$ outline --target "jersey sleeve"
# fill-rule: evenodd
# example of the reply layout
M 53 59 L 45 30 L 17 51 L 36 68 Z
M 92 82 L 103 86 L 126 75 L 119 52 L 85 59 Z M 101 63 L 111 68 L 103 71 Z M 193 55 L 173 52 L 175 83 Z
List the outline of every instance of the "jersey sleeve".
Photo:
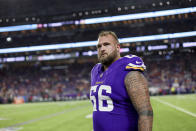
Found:
M 91 73 L 91 87 L 92 85 L 94 78 L 96 67 L 98 65 L 96 65 L 92 68 Z
M 100 64 L 99 63 L 97 64 L 92 68 L 91 73 L 91 87 L 93 85 L 95 81 L 94 80 L 96 76 L 97 74 L 98 76 L 98 71 L 100 67 Z
M 144 72 L 146 70 L 146 66 L 144 64 L 143 60 L 139 57 L 135 55 L 128 55 L 126 56 L 125 57 L 126 61 L 125 70 L 132 71 L 137 71 Z

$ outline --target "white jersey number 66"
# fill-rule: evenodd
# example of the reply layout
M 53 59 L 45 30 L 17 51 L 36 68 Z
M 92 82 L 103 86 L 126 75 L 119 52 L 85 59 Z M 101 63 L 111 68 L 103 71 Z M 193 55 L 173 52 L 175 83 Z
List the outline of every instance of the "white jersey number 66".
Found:
M 104 90 L 107 91 L 105 92 L 109 94 L 113 93 L 111 91 L 111 86 L 106 85 L 102 85 L 99 87 L 98 94 L 98 99 L 97 97 L 98 101 L 97 99 L 98 103 L 98 109 L 96 109 L 97 105 L 96 98 L 93 94 L 92 96 L 92 93 L 96 93 L 96 92 L 98 85 L 94 86 L 92 86 L 90 92 L 90 100 L 94 101 L 93 102 L 93 111 L 98 111 L 96 110 L 103 111 L 108 111 L 108 112 L 113 110 L 113 108 L 114 108 L 112 99 L 108 96 L 104 95 L 102 95 L 102 91 Z M 103 106 L 103 101 L 105 100 L 107 104 L 107 106 Z

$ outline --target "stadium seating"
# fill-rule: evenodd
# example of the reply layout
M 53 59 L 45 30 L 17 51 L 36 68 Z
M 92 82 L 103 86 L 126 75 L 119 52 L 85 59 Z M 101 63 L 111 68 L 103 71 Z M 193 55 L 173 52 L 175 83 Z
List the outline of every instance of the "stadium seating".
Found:
M 74 100 L 72 99 L 87 99 L 89 94 L 90 82 L 90 72 L 92 68 L 95 63 L 91 62 L 81 63 L 74 62 L 74 63 L 61 66 L 54 65 L 50 65 L 44 66 L 45 65 L 21 66 L 12 66 L 0 69 L 0 103 L 11 103 L 20 101 L 22 96 L 24 102 L 49 101 Z M 164 57 L 156 57 L 159 59 L 149 56 L 144 56 L 143 59 L 147 67 L 147 70 L 145 74 L 149 82 L 150 95 L 180 94 L 185 93 L 191 93 L 195 92 L 196 88 L 196 62 L 191 60 L 195 59 L 194 58 L 194 54 L 185 53 L 187 54 L 177 54 Z

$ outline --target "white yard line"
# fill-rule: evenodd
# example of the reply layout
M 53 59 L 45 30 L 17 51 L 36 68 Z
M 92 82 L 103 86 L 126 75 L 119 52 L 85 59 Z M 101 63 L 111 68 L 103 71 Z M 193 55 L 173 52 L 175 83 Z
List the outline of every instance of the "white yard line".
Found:
M 1 128 L 0 131 L 17 131 L 23 129 L 23 127 L 11 127 L 7 128 Z
M 9 120 L 6 118 L 0 118 L 0 120 Z
M 6 130 L 2 130 L 5 129 L 10 129 L 21 126 L 33 123 L 39 121 L 46 119 L 52 118 L 53 117 L 58 116 L 65 113 L 69 113 L 76 110 L 83 108 L 86 108 L 86 106 L 79 106 L 81 107 L 77 107 L 63 110 L 63 111 L 51 114 L 37 118 L 30 120 L 20 123 L 15 124 L 5 128 L 0 128 L 0 131 L 8 131 Z
M 186 110 L 180 107 L 176 106 L 172 104 L 159 99 L 160 98 L 152 98 L 155 100 L 161 103 L 171 107 L 177 110 L 185 113 L 191 116 L 196 117 L 196 114 Z
M 88 118 L 92 118 L 92 114 L 88 114 L 90 115 L 86 115 L 87 120 Z

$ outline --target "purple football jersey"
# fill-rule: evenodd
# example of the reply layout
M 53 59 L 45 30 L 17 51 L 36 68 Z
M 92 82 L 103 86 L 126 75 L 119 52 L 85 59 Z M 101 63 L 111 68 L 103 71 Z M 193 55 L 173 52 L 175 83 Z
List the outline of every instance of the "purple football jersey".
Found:
M 92 102 L 93 106 L 93 125 L 94 131 L 137 131 L 138 129 L 138 115 L 128 95 L 124 82 L 125 77 L 128 72 L 135 70 L 143 72 L 145 70 L 145 66 L 141 58 L 138 57 L 134 55 L 128 55 L 124 57 L 122 57 L 110 65 L 106 71 L 103 71 L 103 69 L 102 64 L 96 64 L 93 68 L 91 72 L 91 83 L 90 98 Z

